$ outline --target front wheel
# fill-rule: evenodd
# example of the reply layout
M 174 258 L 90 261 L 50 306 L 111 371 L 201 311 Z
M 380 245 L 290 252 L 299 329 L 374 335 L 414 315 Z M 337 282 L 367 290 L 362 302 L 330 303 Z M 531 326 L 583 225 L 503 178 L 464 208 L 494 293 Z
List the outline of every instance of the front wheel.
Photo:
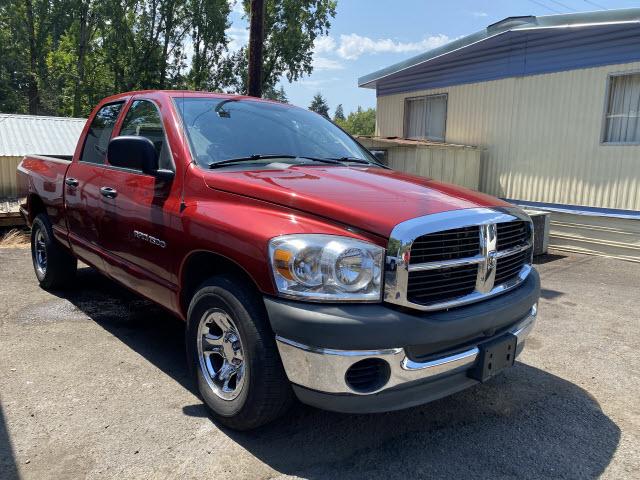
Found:
M 77 269 L 77 260 L 55 240 L 49 218 L 44 214 L 40 214 L 35 217 L 32 225 L 31 234 L 31 247 L 33 266 L 38 280 L 41 287 L 47 290 L 64 288 L 70 284 L 75 276 Z
M 216 419 L 226 426 L 239 430 L 248 430 L 272 421 L 287 410 L 293 398 L 292 391 L 280 360 L 264 306 L 259 295 L 242 280 L 229 276 L 217 276 L 204 283 L 194 295 L 188 311 L 187 342 L 188 360 L 196 381 L 200 395 Z

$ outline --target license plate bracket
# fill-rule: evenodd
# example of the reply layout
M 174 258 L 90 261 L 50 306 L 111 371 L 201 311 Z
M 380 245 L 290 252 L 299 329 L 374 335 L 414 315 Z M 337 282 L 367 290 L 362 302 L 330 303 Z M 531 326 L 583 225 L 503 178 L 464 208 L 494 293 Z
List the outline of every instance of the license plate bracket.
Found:
M 478 345 L 479 353 L 475 367 L 469 371 L 468 376 L 481 382 L 485 382 L 505 369 L 513 365 L 515 360 L 517 341 L 517 337 L 511 333 L 507 333 L 497 338 Z

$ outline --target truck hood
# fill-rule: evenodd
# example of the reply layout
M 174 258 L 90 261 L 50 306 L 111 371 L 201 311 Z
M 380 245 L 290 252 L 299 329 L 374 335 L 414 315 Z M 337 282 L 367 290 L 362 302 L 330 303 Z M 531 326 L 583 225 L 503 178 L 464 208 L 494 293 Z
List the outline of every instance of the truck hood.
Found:
M 482 207 L 504 207 L 510 204 L 485 194 L 426 178 L 380 168 L 347 167 L 289 166 L 281 169 L 275 169 L 205 172 L 205 182 L 211 188 L 266 201 L 323 217 L 382 236 L 388 237 L 395 225 L 411 218 L 453 210 Z

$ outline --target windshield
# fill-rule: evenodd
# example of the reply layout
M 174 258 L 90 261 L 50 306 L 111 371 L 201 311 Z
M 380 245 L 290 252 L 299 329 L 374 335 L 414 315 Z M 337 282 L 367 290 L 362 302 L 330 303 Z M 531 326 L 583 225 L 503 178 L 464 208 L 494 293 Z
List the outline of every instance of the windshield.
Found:
M 371 155 L 348 135 L 328 120 L 317 114 L 303 109 L 281 104 L 234 98 L 201 98 L 175 98 L 177 109 L 182 117 L 191 149 L 197 163 L 202 166 L 207 166 L 217 162 L 260 155 L 286 155 L 309 159 L 339 159 L 350 158 L 375 162 Z

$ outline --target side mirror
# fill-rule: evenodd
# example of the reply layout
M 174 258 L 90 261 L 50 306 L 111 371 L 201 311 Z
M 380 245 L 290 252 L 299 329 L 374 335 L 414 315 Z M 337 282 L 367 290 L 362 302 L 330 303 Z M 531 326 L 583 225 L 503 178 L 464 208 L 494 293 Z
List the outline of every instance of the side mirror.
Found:
M 109 142 L 107 150 L 107 157 L 110 164 L 114 166 L 138 170 L 148 174 L 155 175 L 158 170 L 159 164 L 159 160 L 158 155 L 153 143 L 147 137 L 133 136 L 120 136 L 114 138 Z
M 370 150 L 370 152 L 380 163 L 385 164 L 386 164 L 386 151 L 384 150 Z

